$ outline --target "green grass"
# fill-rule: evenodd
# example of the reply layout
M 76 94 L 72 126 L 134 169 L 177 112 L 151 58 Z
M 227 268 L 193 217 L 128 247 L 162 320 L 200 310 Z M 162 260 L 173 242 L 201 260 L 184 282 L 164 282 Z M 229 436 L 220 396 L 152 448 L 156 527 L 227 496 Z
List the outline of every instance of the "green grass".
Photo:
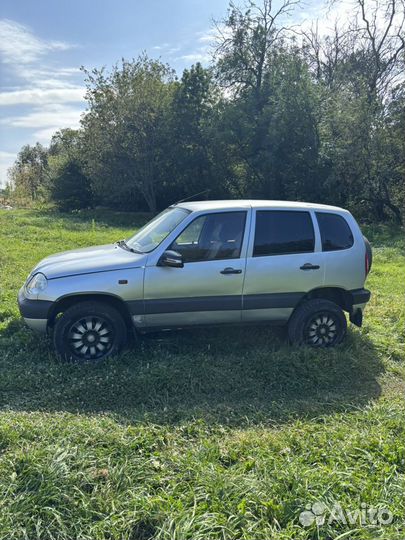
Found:
M 1 211 L 0 215 L 0 539 L 193 539 L 387 539 L 404 538 L 405 493 L 405 315 L 404 311 L 405 265 L 403 231 L 387 227 L 367 227 L 365 232 L 374 245 L 374 267 L 367 283 L 373 294 L 362 329 L 351 328 L 346 342 L 335 350 L 321 351 L 291 348 L 286 344 L 285 331 L 263 328 L 195 330 L 143 338 L 138 347 L 98 366 L 62 364 L 56 361 L 50 344 L 24 327 L 17 310 L 16 293 L 34 264 L 49 253 L 81 246 L 111 242 L 124 237 L 143 223 L 146 216 L 102 212 L 65 215 L 32 211 Z M 363 508 L 386 508 L 393 514 L 392 524 L 327 523 L 305 527 L 299 521 L 300 513 L 316 501 L 331 507 L 339 502 L 346 513 Z

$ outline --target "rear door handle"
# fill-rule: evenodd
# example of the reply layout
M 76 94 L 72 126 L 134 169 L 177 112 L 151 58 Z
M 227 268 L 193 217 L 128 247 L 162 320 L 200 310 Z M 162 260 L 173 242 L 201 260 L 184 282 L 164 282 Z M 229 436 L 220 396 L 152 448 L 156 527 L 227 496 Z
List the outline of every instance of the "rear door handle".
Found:
M 242 272 L 242 270 L 240 269 L 235 269 L 231 267 L 228 267 L 219 272 L 222 274 L 241 274 Z
M 300 269 L 303 270 L 316 270 L 320 268 L 320 266 L 318 265 L 314 265 L 310 263 L 306 263 L 302 266 L 300 266 Z

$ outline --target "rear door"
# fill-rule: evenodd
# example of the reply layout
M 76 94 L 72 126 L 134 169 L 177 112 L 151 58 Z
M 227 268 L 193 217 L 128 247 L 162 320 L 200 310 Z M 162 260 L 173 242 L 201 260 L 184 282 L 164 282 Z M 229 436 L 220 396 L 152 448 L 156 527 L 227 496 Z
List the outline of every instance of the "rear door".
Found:
M 249 244 L 243 293 L 243 306 L 242 319 L 246 321 L 265 320 L 285 321 L 306 292 L 324 284 L 324 269 L 323 254 L 320 248 L 319 230 L 312 211 L 281 209 L 254 209 L 252 219 L 252 232 Z
M 150 327 L 172 327 L 199 324 L 228 323 L 241 322 L 242 291 L 246 260 L 248 220 L 249 211 L 241 210 L 214 212 L 197 215 L 167 248 L 181 253 L 184 263 L 184 268 L 173 268 L 161 266 L 157 263 L 146 266 L 144 284 L 145 326 Z

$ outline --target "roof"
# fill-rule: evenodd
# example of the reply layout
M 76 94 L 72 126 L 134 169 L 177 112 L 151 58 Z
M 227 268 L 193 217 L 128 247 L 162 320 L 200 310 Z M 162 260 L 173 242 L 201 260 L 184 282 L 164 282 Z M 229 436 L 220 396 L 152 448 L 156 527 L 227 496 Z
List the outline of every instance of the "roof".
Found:
M 285 209 L 304 209 L 344 211 L 346 211 L 340 207 L 321 204 L 304 202 L 283 201 L 267 200 L 252 200 L 224 200 L 202 201 L 189 201 L 176 204 L 175 206 L 183 207 L 192 211 L 211 210 L 237 209 L 260 208 Z

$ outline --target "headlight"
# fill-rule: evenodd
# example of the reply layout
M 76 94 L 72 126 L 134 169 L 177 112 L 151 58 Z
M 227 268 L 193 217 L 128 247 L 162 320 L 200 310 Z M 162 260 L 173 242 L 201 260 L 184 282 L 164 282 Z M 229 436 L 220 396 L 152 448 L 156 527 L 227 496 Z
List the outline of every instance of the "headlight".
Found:
M 25 287 L 26 291 L 29 295 L 36 295 L 40 293 L 42 291 L 46 289 L 47 285 L 47 280 L 44 274 L 40 273 L 37 273 L 29 280 Z

